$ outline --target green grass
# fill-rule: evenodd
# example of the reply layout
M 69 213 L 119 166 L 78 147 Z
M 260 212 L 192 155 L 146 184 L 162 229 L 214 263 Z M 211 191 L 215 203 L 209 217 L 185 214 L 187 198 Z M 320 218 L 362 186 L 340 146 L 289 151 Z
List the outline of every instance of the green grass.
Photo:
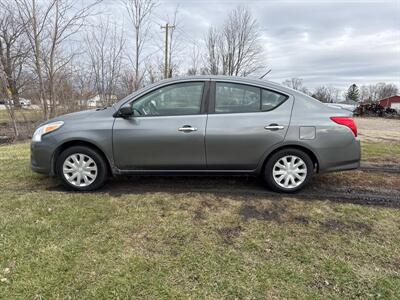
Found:
M 32 121 L 37 121 L 42 120 L 43 116 L 43 114 L 41 110 L 33 110 L 19 109 L 15 111 L 17 119 L 19 122 Z M 0 110 L 0 123 L 9 123 L 10 121 L 9 113 L 5 110 Z
M 362 142 L 362 158 L 365 160 L 379 160 L 384 162 L 388 160 L 391 161 L 396 161 L 400 163 L 400 142 L 397 143 L 393 142 L 382 142 L 378 143 L 366 142 Z
M 400 237 L 399 233 L 400 209 L 336 203 L 328 201 L 303 201 L 292 198 L 273 198 L 254 196 L 217 195 L 210 193 L 190 193 L 190 186 L 187 193 L 168 193 L 160 191 L 129 193 L 129 185 L 137 184 L 134 180 L 125 182 L 122 192 L 120 183 L 112 183 L 102 191 L 87 194 L 62 191 L 57 180 L 32 173 L 29 169 L 29 147 L 26 143 L 0 147 L 0 299 L 125 299 L 129 298 L 150 299 L 203 298 L 216 299 L 314 298 L 318 299 L 377 298 L 394 299 L 400 297 Z

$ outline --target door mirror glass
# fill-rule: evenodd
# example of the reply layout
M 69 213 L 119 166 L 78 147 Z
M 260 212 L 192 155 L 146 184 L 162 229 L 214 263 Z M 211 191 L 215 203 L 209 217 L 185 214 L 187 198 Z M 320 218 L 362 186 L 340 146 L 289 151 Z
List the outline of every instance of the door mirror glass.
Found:
M 119 109 L 119 111 L 118 115 L 123 118 L 127 118 L 133 115 L 134 115 L 132 108 L 130 104 L 127 104 L 123 106 Z

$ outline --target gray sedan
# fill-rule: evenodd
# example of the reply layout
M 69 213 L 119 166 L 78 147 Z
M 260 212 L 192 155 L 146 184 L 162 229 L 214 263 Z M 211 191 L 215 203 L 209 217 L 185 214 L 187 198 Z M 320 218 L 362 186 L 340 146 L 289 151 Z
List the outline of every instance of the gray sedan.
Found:
M 262 176 L 270 189 L 281 192 L 295 192 L 304 187 L 315 173 L 348 170 L 358 168 L 360 161 L 360 144 L 357 138 L 357 129 L 350 112 L 327 106 L 304 94 L 271 82 L 234 77 L 212 76 L 199 76 L 166 80 L 139 90 L 110 107 L 68 114 L 48 121 L 35 131 L 31 145 L 31 167 L 36 172 L 58 176 L 65 185 L 78 191 L 88 191 L 100 188 L 110 175 L 135 174 L 175 174 L 248 174 Z

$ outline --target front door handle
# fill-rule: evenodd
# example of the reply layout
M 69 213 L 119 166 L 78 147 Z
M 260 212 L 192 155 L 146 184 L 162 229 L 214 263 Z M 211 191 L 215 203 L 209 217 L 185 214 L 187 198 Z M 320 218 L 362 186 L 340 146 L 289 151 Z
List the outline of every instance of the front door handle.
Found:
M 189 125 L 185 125 L 185 126 L 178 128 L 178 131 L 185 132 L 190 132 L 197 131 L 198 129 Z
M 284 129 L 284 126 L 276 124 L 271 124 L 269 125 L 264 127 L 265 130 L 273 131 L 280 130 Z

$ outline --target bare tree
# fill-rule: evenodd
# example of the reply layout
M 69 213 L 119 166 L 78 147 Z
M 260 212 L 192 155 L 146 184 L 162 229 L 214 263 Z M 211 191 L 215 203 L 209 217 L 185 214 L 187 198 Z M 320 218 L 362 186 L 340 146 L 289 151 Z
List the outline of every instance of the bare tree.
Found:
M 399 91 L 397 86 L 395 84 L 389 83 L 385 83 L 381 82 L 381 83 L 366 85 L 361 86 L 360 91 L 360 97 L 361 101 L 366 102 L 375 102 L 385 98 L 387 98 L 398 94 Z
M 318 100 L 325 103 L 330 103 L 337 102 L 339 99 L 339 92 L 340 92 L 337 88 L 330 86 L 318 86 L 314 91 L 312 95 L 312 97 L 313 97 Z
M 3 70 L 6 76 L 6 78 L 8 89 L 11 94 L 13 103 L 15 106 L 19 106 L 19 91 L 23 84 L 22 78 L 23 68 L 24 68 L 29 51 L 27 44 L 24 38 L 24 23 L 15 11 L 15 5 L 13 5 L 9 2 L 2 0 L 0 4 L 0 66 Z
M 205 60 L 206 60 L 206 69 L 209 74 L 216 75 L 220 73 L 220 54 L 219 52 L 220 36 L 217 29 L 214 27 L 210 27 L 207 34 L 205 41 L 207 52 Z
M 292 79 L 288 79 L 281 83 L 284 85 L 291 88 L 302 92 L 306 92 L 307 89 L 303 86 L 303 79 L 299 78 L 290 78 Z
M 164 66 L 165 62 L 163 57 L 158 55 L 152 57 L 152 59 L 147 62 L 146 63 L 145 68 L 146 66 L 146 82 L 151 84 L 163 79 L 164 77 Z
M 123 96 L 130 94 L 135 91 L 135 87 L 134 84 L 135 80 L 134 75 L 130 69 L 124 68 L 121 72 L 120 80 Z
M 7 76 L 4 71 L 5 70 L 0 69 L 0 86 L 7 98 L 6 107 L 7 110 L 11 120 L 14 132 L 15 137 L 17 138 L 19 137 L 19 133 L 13 102 L 8 86 L 7 81 Z
M 196 75 L 199 73 L 200 73 L 201 53 L 200 47 L 195 43 L 193 43 L 191 47 L 190 56 L 190 66 L 187 72 L 188 75 Z
M 49 15 L 54 5 L 54 0 L 49 3 L 47 7 L 43 8 L 39 7 L 36 0 L 16 0 L 19 14 L 24 21 L 25 25 L 25 33 L 32 49 L 33 55 L 34 70 L 37 76 L 38 84 L 38 92 L 39 100 L 43 106 L 43 113 L 45 118 L 48 118 L 48 107 L 45 95 L 45 89 L 43 69 L 42 58 L 42 42 L 45 38 L 44 29 L 48 21 Z
M 206 38 L 206 42 L 208 53 L 207 60 L 209 69 L 211 74 L 220 73 L 226 75 L 245 76 L 259 69 L 262 65 L 262 49 L 260 45 L 260 35 L 258 25 L 248 9 L 239 6 L 230 13 L 223 26 L 220 31 L 211 27 Z
M 75 103 L 75 107 L 71 107 L 74 109 L 82 109 L 86 108 L 86 100 L 93 94 L 94 78 L 93 70 L 91 66 L 87 61 L 88 58 L 84 56 L 80 56 L 71 61 L 70 68 L 70 73 L 71 77 L 70 80 L 72 81 L 75 93 L 77 94 L 77 98 Z
M 149 38 L 150 20 L 151 14 L 156 4 L 154 0 L 121 0 L 128 12 L 129 17 L 133 26 L 134 40 L 134 46 L 135 52 L 133 57 L 134 79 L 133 85 L 135 91 L 139 88 L 144 76 L 143 72 L 141 71 L 142 57 L 143 52 L 145 44 Z
M 54 0 L 55 2 L 53 8 L 51 22 L 48 31 L 48 35 L 50 36 L 49 45 L 48 58 L 44 60 L 46 68 L 48 81 L 48 98 L 50 105 L 50 118 L 55 115 L 57 102 L 54 96 L 55 94 L 55 82 L 57 73 L 63 69 L 70 61 L 75 54 L 68 54 L 61 55 L 61 44 L 80 30 L 84 25 L 87 18 L 91 13 L 90 11 L 92 7 L 100 2 L 99 0 L 78 9 L 76 0 Z
M 33 56 L 34 70 L 38 78 L 38 89 L 39 99 L 43 106 L 43 112 L 46 119 L 55 115 L 57 102 L 54 96 L 55 93 L 54 88 L 55 77 L 71 59 L 74 54 L 69 54 L 63 53 L 63 45 L 67 40 L 81 29 L 90 13 L 91 8 L 102 0 L 97 0 L 93 1 L 87 6 L 79 6 L 77 0 L 51 0 L 47 1 L 25 0 L 14 0 L 17 2 L 19 14 L 25 21 L 25 33 L 33 51 Z
M 116 91 L 121 72 L 123 53 L 125 42 L 124 34 L 118 28 L 116 24 L 112 24 L 108 19 L 105 21 L 101 21 L 86 38 L 86 42 L 92 69 L 94 76 L 94 81 L 95 89 L 100 97 L 100 100 L 105 104 L 110 104 L 114 100 L 112 97 Z
M 24 23 L 16 11 L 15 3 L 2 0 L 0 2 L 0 67 L 2 86 L 8 99 L 7 109 L 13 124 L 14 133 L 17 138 L 19 134 L 14 109 L 20 106 L 19 101 L 19 94 L 24 82 L 22 74 L 26 65 L 26 61 L 29 51 L 23 35 L 24 35 Z

